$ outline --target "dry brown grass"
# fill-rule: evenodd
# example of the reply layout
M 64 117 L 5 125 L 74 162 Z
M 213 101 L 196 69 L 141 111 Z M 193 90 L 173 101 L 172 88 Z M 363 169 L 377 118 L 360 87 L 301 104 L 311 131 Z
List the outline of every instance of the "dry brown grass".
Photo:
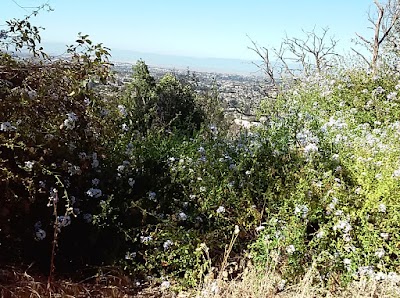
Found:
M 246 270 L 235 279 L 228 281 L 218 274 L 215 279 L 208 276 L 199 288 L 185 292 L 175 293 L 160 290 L 160 286 L 147 284 L 144 288 L 137 288 L 134 282 L 125 276 L 118 270 L 114 268 L 103 268 L 100 273 L 80 281 L 73 281 L 59 278 L 54 281 L 50 290 L 47 290 L 47 277 L 36 274 L 34 277 L 26 272 L 10 266 L 0 270 L 0 296 L 6 298 L 12 297 L 19 298 L 63 297 L 67 298 L 78 297 L 119 297 L 123 298 L 134 297 L 142 298 L 149 297 L 169 297 L 224 298 L 287 298 L 291 297 L 302 298 L 315 298 L 319 297 L 332 298 L 343 298 L 347 297 L 364 298 L 394 298 L 400 297 L 400 285 L 385 281 L 372 281 L 364 280 L 353 283 L 345 289 L 331 287 L 327 288 L 318 282 L 317 274 L 311 269 L 299 283 L 280 290 L 278 286 L 282 280 L 280 276 L 272 271 L 261 272 L 251 268 Z
M 311 269 L 298 284 L 286 287 L 282 290 L 278 289 L 278 285 L 282 281 L 279 275 L 270 271 L 262 272 L 252 269 L 245 271 L 240 277 L 232 281 L 225 281 L 221 279 L 206 281 L 196 293 L 192 293 L 192 297 L 203 298 L 232 298 L 236 297 L 243 298 L 287 298 L 291 297 L 302 298 L 315 298 L 319 297 L 334 298 L 343 298 L 347 297 L 364 298 L 396 298 L 400 297 L 400 285 L 394 283 L 389 281 L 383 281 L 365 280 L 354 282 L 345 288 L 336 288 L 332 287 L 328 288 L 319 283 L 315 272 Z

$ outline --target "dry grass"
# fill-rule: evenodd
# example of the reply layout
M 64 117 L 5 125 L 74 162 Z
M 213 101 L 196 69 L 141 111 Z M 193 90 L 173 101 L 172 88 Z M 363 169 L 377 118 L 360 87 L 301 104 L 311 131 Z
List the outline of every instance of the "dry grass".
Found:
M 280 277 L 272 272 L 268 272 L 261 273 L 253 269 L 245 271 L 240 277 L 233 281 L 215 280 L 209 280 L 205 282 L 201 288 L 197 290 L 196 294 L 192 294 L 193 297 L 202 298 L 231 298 L 235 297 L 246 298 L 287 298 L 291 297 L 302 298 L 314 298 L 318 297 L 335 298 L 355 297 L 356 298 L 396 298 L 400 297 L 400 285 L 387 281 L 383 281 L 365 280 L 354 282 L 344 289 L 332 287 L 328 288 L 319 283 L 315 273 L 311 268 L 302 281 L 301 280 L 298 284 L 279 289 L 279 285 L 282 281 Z
M 287 298 L 291 297 L 302 298 L 315 298 L 319 297 L 334 298 L 354 297 L 359 298 L 394 298 L 400 297 L 400 285 L 388 282 L 364 280 L 352 283 L 349 287 L 343 289 L 330 287 L 329 289 L 318 283 L 317 274 L 311 269 L 298 284 L 279 289 L 279 285 L 282 281 L 280 276 L 272 271 L 260 272 L 251 268 L 246 270 L 234 280 L 227 281 L 219 274 L 216 279 L 207 277 L 202 285 L 197 289 L 176 294 L 172 292 L 161 291 L 159 286 L 147 284 L 142 288 L 136 287 L 134 282 L 125 276 L 115 268 L 103 268 L 100 273 L 79 282 L 63 279 L 56 279 L 51 288 L 47 291 L 47 277 L 38 275 L 32 276 L 25 271 L 19 270 L 14 267 L 8 267 L 0 270 L 0 295 L 5 298 L 14 297 L 18 298 L 51 297 L 63 297 L 67 298 L 78 297 L 136 297 L 140 298 L 151 297 L 167 297 L 226 298 Z
M 30 274 L 15 267 L 9 266 L 0 270 L 0 297 L 9 298 L 13 297 L 17 298 L 52 297 L 63 297 L 67 298 L 78 297 L 112 297 L 116 298 L 137 297 L 151 297 L 148 290 L 143 291 L 135 285 L 135 283 L 125 276 L 118 270 L 114 268 L 105 267 L 97 274 L 80 281 L 74 281 L 63 278 L 56 278 L 49 289 L 47 289 L 47 277 L 39 274 Z

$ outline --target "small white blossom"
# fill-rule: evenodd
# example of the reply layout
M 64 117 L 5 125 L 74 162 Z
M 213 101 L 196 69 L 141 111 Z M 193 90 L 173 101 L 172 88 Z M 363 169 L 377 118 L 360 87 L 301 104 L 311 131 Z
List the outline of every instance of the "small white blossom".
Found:
M 136 252 L 132 252 L 131 254 L 131 252 L 127 252 L 125 256 L 126 261 L 127 260 L 131 260 L 135 258 L 137 254 Z
M 293 254 L 296 250 L 294 245 L 290 245 L 286 247 L 286 252 L 289 254 Z
M 168 250 L 174 243 L 172 242 L 174 241 L 168 240 L 165 242 L 164 242 L 163 246 L 164 250 Z
M 254 229 L 258 232 L 259 232 L 265 229 L 265 227 L 261 225 L 257 227 Z
M 387 276 L 385 273 L 381 272 L 377 272 L 375 275 L 375 280 L 380 281 L 380 280 L 384 280 L 388 277 Z
M 156 193 L 151 191 L 148 193 L 148 195 L 149 199 L 153 201 L 156 201 Z
M 61 227 L 65 227 L 71 224 L 71 220 L 70 216 L 58 216 L 57 221 L 58 221 L 58 225 Z
M 322 230 L 320 230 L 316 235 L 316 236 L 318 239 L 322 238 L 325 234 L 326 233 Z
M 217 210 L 215 211 L 218 213 L 224 213 L 225 212 L 225 208 L 223 206 L 219 206 Z
M 380 233 L 380 235 L 384 240 L 388 240 L 389 236 L 389 233 Z
M 87 195 L 91 197 L 98 198 L 102 196 L 102 191 L 100 189 L 94 188 L 90 188 L 86 193 Z
M 118 109 L 120 113 L 121 115 L 122 113 L 122 116 L 126 117 L 127 115 L 126 109 L 124 105 L 120 104 L 119 106 L 118 104 Z
M 25 167 L 30 171 L 32 170 L 35 163 L 34 161 L 26 161 L 25 163 Z
M 35 239 L 39 241 L 44 239 L 46 237 L 46 233 L 42 228 L 41 230 L 40 228 L 36 230 L 35 235 Z
M 92 164 L 92 168 L 97 168 L 99 165 L 99 161 L 97 159 L 93 159 L 91 166 Z
M 0 131 L 6 131 L 4 132 L 11 131 L 12 131 L 16 129 L 16 127 L 11 125 L 11 123 L 9 122 L 1 122 L 0 127 Z
M 278 283 L 277 287 L 279 291 L 283 291 L 285 288 L 287 281 L 288 280 L 283 279 Z
M 295 208 L 295 215 L 300 215 L 301 213 L 302 218 L 306 218 L 309 210 L 307 206 L 305 205 L 297 205 Z
M 165 290 L 169 288 L 170 286 L 170 282 L 168 281 L 163 281 L 160 286 L 161 290 Z
M 128 181 L 129 186 L 132 187 L 134 186 L 135 182 L 136 181 L 132 178 L 129 178 Z
M 378 211 L 382 213 L 386 213 L 386 205 L 382 203 L 378 206 Z
M 394 283 L 399 283 L 400 281 L 400 276 L 395 272 L 389 272 L 387 275 L 388 280 L 389 280 Z
M 379 258 L 379 259 L 383 257 L 385 254 L 385 250 L 383 248 L 379 248 L 375 253 L 375 256 Z
M 151 242 L 153 240 L 152 237 L 153 236 L 141 236 L 140 238 L 140 242 L 146 244 L 149 242 Z
M 178 215 L 179 220 L 183 221 L 187 220 L 187 216 L 184 212 L 180 212 Z
M 304 153 L 307 155 L 317 152 L 318 152 L 318 146 L 315 144 L 312 143 L 307 145 L 304 148 Z

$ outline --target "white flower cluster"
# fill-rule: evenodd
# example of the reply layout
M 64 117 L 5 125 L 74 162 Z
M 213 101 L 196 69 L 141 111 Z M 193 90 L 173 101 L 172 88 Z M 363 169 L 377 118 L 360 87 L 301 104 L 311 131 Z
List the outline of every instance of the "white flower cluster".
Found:
M 163 247 L 165 251 L 167 250 L 174 244 L 173 241 L 169 240 L 168 240 L 164 242 Z
M 95 151 L 92 155 L 92 168 L 97 168 L 99 165 L 99 161 L 97 157 L 97 153 Z
M 102 195 L 102 191 L 100 189 L 96 188 L 93 188 L 93 187 L 89 189 L 86 193 L 88 196 L 96 198 L 100 198 Z
M 301 213 L 302 218 L 306 219 L 305 218 L 307 217 L 309 209 L 306 205 L 296 205 L 295 208 L 295 215 L 300 215 Z
M 65 227 L 71 224 L 71 217 L 67 215 L 68 216 L 58 216 L 57 219 L 57 223 L 59 227 Z
M 40 227 L 42 227 L 42 223 L 39 221 L 37 222 L 36 222 L 34 226 L 35 232 L 35 240 L 39 241 L 45 239 L 46 237 L 46 232 Z
M 60 128 L 62 128 L 61 129 L 65 127 L 66 129 L 71 130 L 75 128 L 76 124 L 77 120 L 78 122 L 78 118 L 77 116 L 74 112 L 66 113 L 67 119 L 65 119 L 63 123 Z
M 140 242 L 144 244 L 146 244 L 152 241 L 153 240 L 152 236 L 141 236 L 140 238 Z
M 308 156 L 318 152 L 318 148 L 319 138 L 313 135 L 313 134 L 310 130 L 306 129 L 304 129 L 296 134 L 296 139 L 299 144 L 303 149 L 306 156 Z
M 5 131 L 3 132 L 12 131 L 16 130 L 16 127 L 11 125 L 11 123 L 9 122 L 1 122 L 0 125 L 0 131 Z

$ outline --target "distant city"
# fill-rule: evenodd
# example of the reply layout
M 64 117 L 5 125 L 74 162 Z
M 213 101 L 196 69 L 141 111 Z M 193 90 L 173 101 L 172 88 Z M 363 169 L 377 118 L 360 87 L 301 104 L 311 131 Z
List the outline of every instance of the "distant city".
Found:
M 219 99 L 224 102 L 228 113 L 236 115 L 241 113 L 244 118 L 253 118 L 254 109 L 267 94 L 270 91 L 265 79 L 259 75 L 245 75 L 224 73 L 199 71 L 192 71 L 188 68 L 184 69 L 149 66 L 150 73 L 158 80 L 167 73 L 172 73 L 178 77 L 184 77 L 190 74 L 196 78 L 197 84 L 196 88 L 198 92 L 209 90 L 214 86 L 217 88 Z M 114 62 L 114 69 L 117 79 L 114 87 L 121 88 L 131 80 L 133 63 L 128 63 Z

